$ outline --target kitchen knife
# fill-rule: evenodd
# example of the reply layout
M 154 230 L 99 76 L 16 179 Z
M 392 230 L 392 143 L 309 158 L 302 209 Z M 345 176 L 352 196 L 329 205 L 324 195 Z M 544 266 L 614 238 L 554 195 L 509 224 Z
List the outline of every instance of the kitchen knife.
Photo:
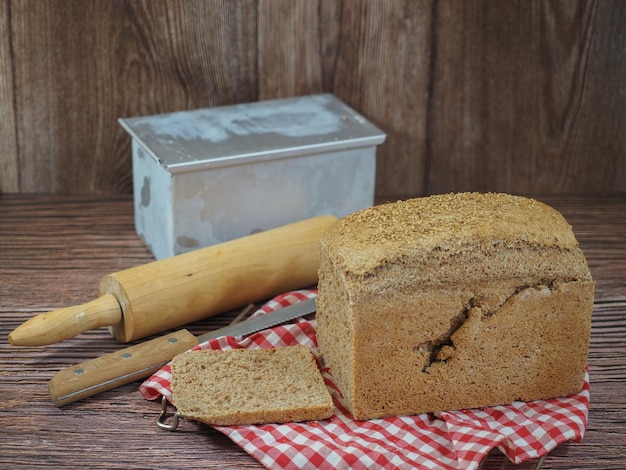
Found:
M 319 240 L 321 235 L 337 218 L 329 214 L 304 220 L 190 252 L 116 272 L 102 277 L 99 288 L 100 297 L 87 303 L 37 315 L 16 328 L 9 336 L 9 343 L 18 346 L 43 346 L 71 338 L 87 330 L 107 326 L 115 338 L 124 343 L 174 329 L 199 320 L 272 297 L 281 293 L 310 286 L 316 283 L 319 264 Z
M 49 380 L 49 393 L 54 405 L 60 406 L 148 377 L 170 361 L 173 357 L 205 341 L 222 336 L 242 336 L 266 329 L 316 311 L 315 298 L 299 302 L 271 313 L 218 329 L 196 337 L 185 329 L 144 342 L 59 371 Z

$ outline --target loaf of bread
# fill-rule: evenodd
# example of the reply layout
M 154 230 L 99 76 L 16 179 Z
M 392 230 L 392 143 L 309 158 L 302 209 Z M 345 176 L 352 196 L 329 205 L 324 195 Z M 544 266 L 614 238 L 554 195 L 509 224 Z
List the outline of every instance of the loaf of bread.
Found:
M 233 425 L 292 422 L 326 419 L 332 415 L 333 403 L 317 365 L 316 359 L 306 346 L 300 345 L 266 350 L 251 350 L 243 349 L 224 351 L 209 350 L 188 352 L 176 356 L 171 363 L 172 377 L 172 400 L 179 413 L 186 417 L 212 425 Z
M 321 239 L 317 311 L 317 340 L 322 355 L 355 418 L 363 419 L 488 406 L 564 396 L 580 391 L 583 384 L 589 345 L 594 286 L 588 266 L 568 223 L 557 211 L 533 199 L 501 194 L 460 193 L 419 198 L 368 208 L 344 217 L 328 229 Z

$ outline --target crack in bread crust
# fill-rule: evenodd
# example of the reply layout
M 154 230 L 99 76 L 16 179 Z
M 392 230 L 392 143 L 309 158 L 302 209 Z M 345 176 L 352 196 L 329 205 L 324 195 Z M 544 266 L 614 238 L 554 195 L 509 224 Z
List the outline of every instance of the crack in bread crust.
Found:
M 428 373 L 429 368 L 433 363 L 440 362 L 445 363 L 455 355 L 457 349 L 454 341 L 454 337 L 457 332 L 461 331 L 466 321 L 471 317 L 478 318 L 482 321 L 497 314 L 501 307 L 509 302 L 516 297 L 523 294 L 526 290 L 531 289 L 540 291 L 546 289 L 550 291 L 562 284 L 554 281 L 547 280 L 538 282 L 531 286 L 520 286 L 515 289 L 514 293 L 501 304 L 492 307 L 481 298 L 472 297 L 462 311 L 450 319 L 450 329 L 443 335 L 432 341 L 422 343 L 412 349 L 421 354 L 427 352 L 429 356 L 421 372 Z M 573 282 L 577 280 L 573 279 L 568 282 Z
M 460 194 L 434 196 L 369 208 L 339 220 L 321 237 L 320 252 L 317 340 L 324 359 L 355 418 L 362 419 L 510 403 L 516 399 L 530 400 L 562 396 L 578 391 L 582 385 L 588 352 L 594 285 L 587 263 L 567 222 L 558 212 L 532 199 L 497 194 Z

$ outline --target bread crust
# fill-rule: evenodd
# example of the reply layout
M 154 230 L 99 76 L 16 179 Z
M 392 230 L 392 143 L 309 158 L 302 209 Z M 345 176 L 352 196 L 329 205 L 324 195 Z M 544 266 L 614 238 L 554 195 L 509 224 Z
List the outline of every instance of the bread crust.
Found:
M 172 362 L 172 386 L 173 402 L 181 415 L 212 425 L 234 425 L 293 422 L 325 419 L 331 416 L 334 409 L 332 399 L 325 385 L 314 356 L 306 346 L 298 345 L 278 348 L 253 350 L 243 349 L 224 351 L 207 350 L 187 352 L 176 356 Z
M 486 406 L 570 395 L 582 387 L 588 351 L 594 286 L 589 269 L 569 224 L 557 211 L 532 199 L 500 194 L 460 193 L 421 198 L 369 208 L 339 220 L 323 235 L 320 245 L 319 293 L 317 319 L 317 338 L 320 350 L 355 418 L 361 419 Z

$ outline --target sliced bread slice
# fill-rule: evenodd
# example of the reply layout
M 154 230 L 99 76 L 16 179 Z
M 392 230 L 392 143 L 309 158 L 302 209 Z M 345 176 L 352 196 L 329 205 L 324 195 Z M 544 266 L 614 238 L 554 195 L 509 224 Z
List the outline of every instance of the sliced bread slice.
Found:
M 325 385 L 314 356 L 305 345 L 294 346 L 263 350 L 250 350 L 244 349 L 225 351 L 206 350 L 183 353 L 174 358 L 171 365 L 173 403 L 183 416 L 212 425 L 234 425 L 293 422 L 325 419 L 331 417 L 333 410 L 332 399 Z

